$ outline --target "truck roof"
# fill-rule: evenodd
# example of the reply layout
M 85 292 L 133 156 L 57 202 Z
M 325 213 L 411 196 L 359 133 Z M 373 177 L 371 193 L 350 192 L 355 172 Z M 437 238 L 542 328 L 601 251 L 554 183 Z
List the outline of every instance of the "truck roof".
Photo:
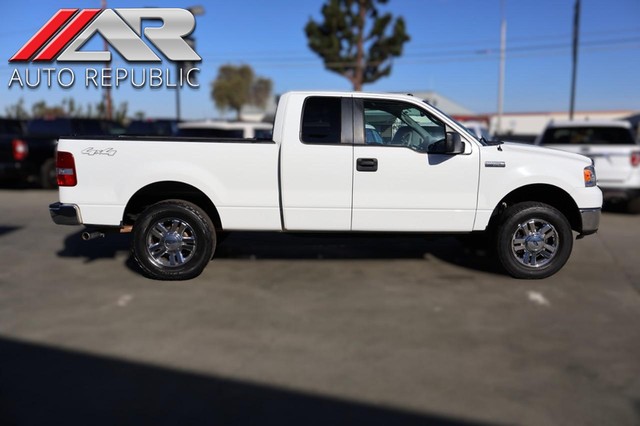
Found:
M 309 96 L 330 96 L 349 97 L 376 98 L 385 99 L 406 100 L 413 101 L 417 100 L 422 101 L 422 99 L 411 94 L 386 93 L 382 92 L 366 92 L 344 91 L 291 91 L 282 95 L 295 94 Z

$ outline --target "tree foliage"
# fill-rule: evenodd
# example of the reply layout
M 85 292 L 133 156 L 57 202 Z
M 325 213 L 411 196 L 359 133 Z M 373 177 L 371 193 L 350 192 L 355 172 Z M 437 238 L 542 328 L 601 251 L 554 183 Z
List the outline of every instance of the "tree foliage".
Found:
M 25 107 L 22 96 L 15 104 L 10 105 L 5 108 L 6 117 L 19 119 L 54 118 L 62 117 L 75 118 L 94 118 L 98 119 L 103 118 L 106 110 L 104 102 L 101 101 L 95 104 L 87 103 L 85 109 L 82 105 L 78 105 L 72 97 L 62 99 L 61 104 L 47 104 L 46 100 L 40 100 L 32 103 L 29 112 Z M 115 110 L 114 121 L 124 124 L 127 120 L 128 102 L 121 102 Z
M 241 120 L 241 111 L 243 106 L 248 105 L 253 105 L 261 107 L 265 106 L 271 94 L 273 84 L 270 79 L 262 77 L 256 77 L 252 68 L 248 65 L 244 65 L 236 66 L 228 64 L 220 67 L 218 71 L 218 75 L 211 85 L 211 96 L 217 108 L 222 110 L 231 109 L 235 111 L 237 120 Z
M 21 96 L 15 104 L 5 107 L 5 113 L 8 118 L 13 118 L 22 120 L 29 118 L 29 114 L 24 105 L 24 100 Z
M 392 59 L 402 54 L 403 46 L 410 38 L 406 31 L 406 26 L 403 17 L 395 18 L 389 13 L 380 14 L 377 6 L 386 4 L 389 0 L 329 0 L 321 9 L 324 22 L 317 22 L 310 18 L 305 28 L 309 48 L 318 54 L 323 60 L 327 69 L 343 76 L 352 83 L 354 90 L 362 90 L 362 85 L 374 82 L 380 78 L 391 74 Z

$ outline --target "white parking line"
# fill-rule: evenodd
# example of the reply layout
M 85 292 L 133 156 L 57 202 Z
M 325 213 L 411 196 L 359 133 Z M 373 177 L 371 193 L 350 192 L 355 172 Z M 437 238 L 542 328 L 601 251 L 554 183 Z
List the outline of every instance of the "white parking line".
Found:
M 529 300 L 534 303 L 543 306 L 550 306 L 550 302 L 546 299 L 542 293 L 531 291 L 530 290 L 527 294 Z

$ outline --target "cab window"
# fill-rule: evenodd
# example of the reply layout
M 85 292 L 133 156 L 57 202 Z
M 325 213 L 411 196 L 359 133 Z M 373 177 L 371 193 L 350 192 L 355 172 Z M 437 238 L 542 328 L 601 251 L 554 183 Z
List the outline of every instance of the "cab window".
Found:
M 305 102 L 303 110 L 302 126 L 301 131 L 301 141 L 305 143 L 318 144 L 339 144 L 341 141 L 342 100 L 338 97 L 310 97 Z
M 409 103 L 392 101 L 364 100 L 364 124 L 365 144 L 370 145 L 395 146 L 405 147 L 420 152 L 438 152 L 443 149 L 446 135 L 446 125 L 436 118 L 431 116 Z

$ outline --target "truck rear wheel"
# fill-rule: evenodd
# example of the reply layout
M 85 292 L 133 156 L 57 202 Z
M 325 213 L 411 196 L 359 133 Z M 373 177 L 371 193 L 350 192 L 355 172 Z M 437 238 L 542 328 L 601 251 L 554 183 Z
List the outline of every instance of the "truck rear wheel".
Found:
M 133 243 L 132 248 L 134 258 L 145 275 L 151 278 L 161 280 L 187 280 L 199 276 L 212 257 L 216 244 L 216 238 L 215 229 L 209 217 L 197 205 L 181 200 L 167 200 L 155 204 L 149 207 L 139 216 L 134 225 Z
M 507 273 L 516 278 L 531 279 L 539 279 L 548 277 L 554 274 L 564 266 L 571 254 L 573 243 L 573 236 L 570 224 L 564 215 L 556 209 L 546 204 L 537 202 L 522 202 L 509 207 L 503 214 L 498 227 L 496 238 L 497 257 Z

